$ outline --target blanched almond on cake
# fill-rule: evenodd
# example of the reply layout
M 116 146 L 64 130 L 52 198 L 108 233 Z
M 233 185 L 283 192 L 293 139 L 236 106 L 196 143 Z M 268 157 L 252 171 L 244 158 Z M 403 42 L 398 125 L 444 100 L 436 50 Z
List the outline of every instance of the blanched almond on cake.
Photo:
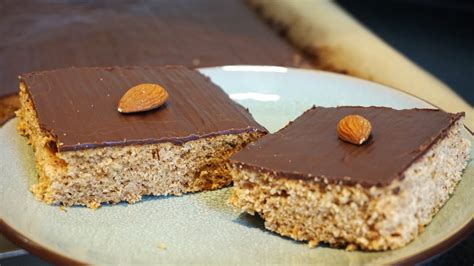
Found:
M 130 113 L 146 111 L 157 108 L 165 103 L 169 96 L 166 90 L 161 86 L 157 84 L 144 83 L 135 86 L 128 90 L 122 97 L 119 102 L 118 107 L 118 111 L 122 113 Z
M 339 121 L 337 127 L 337 131 L 339 138 L 343 140 L 354 144 L 359 145 L 363 144 L 369 137 L 371 132 L 372 127 L 370 122 L 362 116 L 358 115 L 348 115 Z

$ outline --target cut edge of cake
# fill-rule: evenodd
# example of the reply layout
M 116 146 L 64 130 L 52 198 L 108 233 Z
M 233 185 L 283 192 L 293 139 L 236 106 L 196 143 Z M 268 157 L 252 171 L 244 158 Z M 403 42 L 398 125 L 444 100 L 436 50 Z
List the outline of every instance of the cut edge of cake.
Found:
M 279 234 L 301 241 L 306 241 L 311 248 L 323 242 L 335 247 L 344 247 L 349 250 L 360 249 L 373 251 L 395 249 L 403 246 L 410 242 L 424 230 L 424 226 L 430 223 L 433 217 L 446 202 L 461 179 L 462 173 L 467 165 L 470 151 L 470 141 L 461 136 L 464 129 L 462 116 L 446 131 L 446 137 L 438 139 L 429 150 L 409 166 L 403 173 L 403 178 L 396 179 L 386 186 L 375 186 L 349 185 L 342 182 L 331 182 L 321 176 L 310 181 L 285 177 L 278 173 L 240 163 L 231 159 L 231 172 L 234 184 L 230 202 L 237 211 L 252 214 L 257 214 L 264 219 L 266 228 Z
M 27 138 L 34 151 L 36 166 L 39 177 L 38 182 L 30 187 L 35 198 L 48 204 L 69 206 L 76 205 L 82 205 L 91 208 L 98 208 L 103 203 L 117 203 L 123 201 L 134 203 L 140 200 L 145 195 L 180 195 L 184 193 L 216 189 L 230 185 L 232 181 L 229 173 L 228 158 L 247 144 L 256 140 L 267 133 L 261 130 L 250 128 L 240 133 L 234 134 L 226 134 L 204 137 L 178 144 L 170 142 L 164 142 L 148 144 L 102 147 L 68 151 L 57 151 L 60 144 L 58 139 L 40 126 L 33 102 L 28 93 L 27 86 L 24 82 L 20 82 L 20 90 L 19 95 L 21 106 L 16 114 L 19 119 L 17 127 L 19 133 Z

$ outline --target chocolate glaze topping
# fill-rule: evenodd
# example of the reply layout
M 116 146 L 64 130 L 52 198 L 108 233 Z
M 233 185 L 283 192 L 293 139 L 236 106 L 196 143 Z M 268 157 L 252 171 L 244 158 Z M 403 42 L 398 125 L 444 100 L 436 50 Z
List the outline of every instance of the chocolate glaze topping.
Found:
M 395 178 L 403 178 L 403 172 L 422 155 L 439 139 L 445 137 L 448 130 L 464 113 L 451 114 L 439 110 L 425 109 L 396 110 L 383 107 L 345 107 L 331 108 L 313 107 L 277 133 L 265 136 L 255 143 L 249 144 L 245 149 L 231 157 L 231 161 L 238 166 L 264 172 L 269 172 L 281 177 L 308 180 L 324 177 L 330 182 L 340 182 L 351 185 L 358 184 L 365 186 L 382 186 L 390 184 Z M 336 132 L 337 122 L 348 114 L 355 114 L 362 115 L 372 123 L 372 134 L 368 141 L 360 146 L 341 141 Z
M 35 108 L 41 128 L 51 133 L 57 140 L 58 151 L 66 151 L 108 146 L 167 142 L 180 143 L 204 137 L 253 131 L 267 131 L 254 121 L 248 111 L 231 100 L 228 95 L 206 77 L 195 71 L 182 66 L 168 66 L 166 67 L 133 67 L 83 68 L 73 68 L 25 74 L 20 77 L 20 81 L 24 83 Z M 165 105 L 147 112 L 131 114 L 122 114 L 117 111 L 117 105 L 122 95 L 130 88 L 140 83 L 157 83 L 167 90 L 169 97 Z
M 18 90 L 16 77 L 22 73 L 70 67 L 99 66 L 160 65 L 184 65 L 190 67 L 201 67 L 242 64 L 294 66 L 294 59 L 298 52 L 259 18 L 257 14 L 241 0 L 206 0 L 104 1 L 53 1 L 24 0 L 20 1 L 3 1 L 0 5 L 0 71 L 0 95 Z

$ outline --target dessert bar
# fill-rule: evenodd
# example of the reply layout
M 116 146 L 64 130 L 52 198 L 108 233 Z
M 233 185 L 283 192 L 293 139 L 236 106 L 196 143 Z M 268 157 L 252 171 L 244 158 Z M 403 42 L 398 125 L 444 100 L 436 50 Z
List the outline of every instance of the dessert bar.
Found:
M 452 114 L 438 110 L 426 109 L 397 110 L 381 107 L 341 107 L 333 108 L 313 107 L 280 131 L 262 138 L 231 157 L 234 186 L 231 202 L 239 211 L 260 215 L 265 221 L 265 228 L 297 240 L 308 241 L 312 247 L 321 242 L 350 249 L 377 250 L 394 249 L 405 245 L 418 235 L 447 200 L 461 178 L 462 171 L 467 165 L 470 142 L 462 136 L 464 113 Z M 353 115 L 364 118 L 370 122 L 370 126 L 364 123 L 356 124 L 357 120 L 351 120 L 340 129 L 340 122 Z M 347 142 L 371 127 L 371 133 L 368 138 L 353 143 Z
M 230 99 L 228 95 L 206 77 L 195 71 L 182 66 L 162 67 L 119 67 L 97 68 L 71 68 L 25 74 L 20 76 L 20 94 L 21 108 L 17 114 L 19 118 L 18 128 L 20 133 L 27 137 L 35 153 L 39 182 L 30 188 L 37 198 L 49 204 L 84 205 L 93 208 L 99 207 L 101 203 L 136 202 L 144 195 L 179 195 L 183 193 L 220 188 L 231 183 L 227 163 L 228 157 L 250 142 L 254 141 L 266 133 L 265 129 L 255 122 L 247 110 Z M 118 111 L 117 105 L 122 96 L 131 88 L 141 84 L 157 84 L 166 89 L 169 97 L 165 104 L 155 109 L 144 112 L 125 114 Z

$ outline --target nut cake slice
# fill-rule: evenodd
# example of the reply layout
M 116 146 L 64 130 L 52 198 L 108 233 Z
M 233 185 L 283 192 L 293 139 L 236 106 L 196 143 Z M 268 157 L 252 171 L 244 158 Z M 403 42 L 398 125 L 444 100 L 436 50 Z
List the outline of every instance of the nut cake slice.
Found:
M 21 108 L 17 114 L 19 118 L 18 131 L 27 137 L 35 152 L 36 164 L 39 175 L 39 183 L 30 187 L 36 198 L 49 204 L 84 205 L 93 208 L 99 207 L 101 203 L 116 203 L 120 201 L 136 202 L 144 195 L 178 195 L 188 192 L 216 189 L 231 184 L 227 162 L 229 156 L 266 133 L 265 129 L 255 122 L 247 110 L 234 102 L 218 87 L 206 77 L 195 71 L 181 66 L 145 67 L 73 68 L 25 74 L 20 77 L 20 90 Z M 127 90 L 137 84 L 157 84 L 165 88 L 170 97 L 163 106 L 146 112 L 123 114 L 117 111 L 117 103 Z
M 235 185 L 230 201 L 237 209 L 252 214 L 257 213 L 264 219 L 266 228 L 297 240 L 308 241 L 311 247 L 321 242 L 350 249 L 379 250 L 394 249 L 405 245 L 418 235 L 448 199 L 461 177 L 462 172 L 467 164 L 470 142 L 461 135 L 463 113 L 451 114 L 439 110 L 423 109 L 397 110 L 381 107 L 343 107 L 331 108 L 313 107 L 277 133 L 266 136 L 231 157 L 231 172 Z M 365 143 L 358 145 L 341 140 L 336 129 L 340 121 L 355 122 L 347 117 L 363 118 L 371 123 L 372 133 Z M 370 128 L 369 124 L 361 124 L 364 128 L 346 123 L 342 137 L 350 139 Z

